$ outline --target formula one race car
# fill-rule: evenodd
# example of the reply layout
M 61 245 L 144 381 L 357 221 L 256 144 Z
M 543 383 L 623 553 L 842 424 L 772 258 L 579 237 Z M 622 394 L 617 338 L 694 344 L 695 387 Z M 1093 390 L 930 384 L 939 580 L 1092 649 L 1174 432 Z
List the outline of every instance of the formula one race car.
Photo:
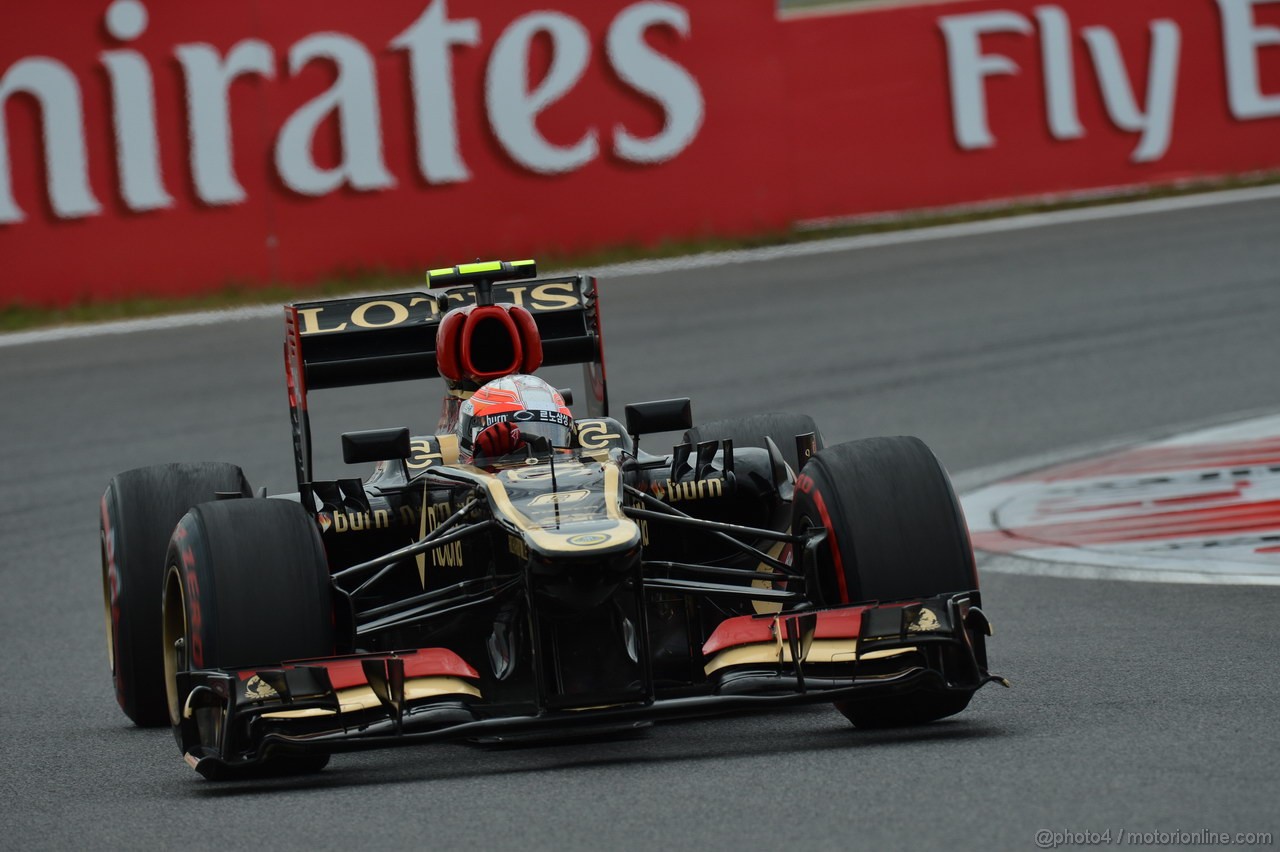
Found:
M 609 416 L 596 280 L 587 276 L 537 277 L 534 261 L 475 263 L 429 272 L 426 292 L 295 304 L 285 308 L 285 356 L 298 491 L 276 497 L 253 496 L 239 468 L 228 464 L 172 464 L 129 471 L 113 478 L 102 499 L 103 576 L 111 663 L 118 702 L 137 725 L 171 724 L 187 762 L 208 778 L 317 770 L 336 752 L 442 740 L 501 741 L 636 727 L 657 719 L 820 702 L 832 703 L 859 727 L 918 724 L 958 713 L 988 680 L 983 616 L 970 539 L 947 474 L 928 448 L 914 437 L 872 438 L 825 448 L 809 416 L 767 414 L 693 425 L 687 398 L 628 405 L 623 423 Z M 437 433 L 415 438 L 406 427 L 343 434 L 344 461 L 375 465 L 367 478 L 326 480 L 313 475 L 307 393 L 321 389 L 440 376 L 447 387 Z M 585 417 L 571 415 L 572 394 L 530 375 L 542 365 L 582 364 Z M 667 454 L 640 451 L 642 435 L 682 430 L 685 438 Z

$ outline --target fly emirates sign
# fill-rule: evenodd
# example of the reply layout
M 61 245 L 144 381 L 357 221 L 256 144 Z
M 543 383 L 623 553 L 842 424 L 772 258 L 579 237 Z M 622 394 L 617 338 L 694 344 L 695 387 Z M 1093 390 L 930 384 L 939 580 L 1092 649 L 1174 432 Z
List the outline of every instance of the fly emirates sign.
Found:
M 315 32 L 281 49 L 249 36 L 223 49 L 197 41 L 172 46 L 170 63 L 149 62 L 134 46 L 146 44 L 150 15 L 141 0 L 117 0 L 106 7 L 101 26 L 111 46 L 98 55 L 109 99 L 118 191 L 127 210 L 141 212 L 171 208 L 187 176 L 163 173 L 154 75 L 179 73 L 186 114 L 186 156 L 190 185 L 199 201 L 211 206 L 242 205 L 249 197 L 236 172 L 233 123 L 256 118 L 232 113 L 230 92 L 237 82 L 254 79 L 281 87 L 315 62 L 332 67 L 332 84 L 271 130 L 271 165 L 283 186 L 301 196 L 319 197 L 345 189 L 368 193 L 391 189 L 407 176 L 392 174 L 385 157 L 381 109 L 374 51 L 388 50 L 405 56 L 419 177 L 429 185 L 465 183 L 473 178 L 458 126 L 453 76 L 455 51 L 485 48 L 484 111 L 492 137 L 518 169 L 553 176 L 573 172 L 606 155 L 643 168 L 674 159 L 696 139 L 704 119 L 704 99 L 698 82 L 688 70 L 653 47 L 647 39 L 656 28 L 686 40 L 690 34 L 689 13 L 678 3 L 647 0 L 622 7 L 606 28 L 602 46 L 609 71 L 636 96 L 649 102 L 663 119 L 657 132 L 634 133 L 621 123 L 584 126 L 574 141 L 550 140 L 539 131 L 538 116 L 573 90 L 591 68 L 594 38 L 577 18 L 551 9 L 520 14 L 499 32 L 485 32 L 476 18 L 451 16 L 447 0 L 433 0 L 386 45 L 370 45 L 342 32 Z M 102 215 L 104 202 L 94 192 L 87 138 L 83 100 L 99 90 L 55 57 L 31 54 L 0 68 L 0 225 L 23 222 L 37 206 L 34 199 L 15 199 L 6 110 L 9 101 L 24 95 L 38 103 L 49 209 L 60 220 Z M 315 154 L 317 137 L 337 128 L 336 157 L 323 162 Z M 539 43 L 549 48 L 542 75 L 530 75 Z
M 988 78 L 1021 73 L 1024 69 L 1006 55 L 984 50 L 982 38 L 1009 34 L 1037 41 L 1044 88 L 1045 119 L 1053 139 L 1061 141 L 1083 139 L 1089 131 L 1081 121 L 1079 107 L 1070 6 L 1048 4 L 1035 7 L 1030 14 L 1000 9 L 940 17 L 938 24 L 945 39 L 954 137 L 961 150 L 992 148 L 998 143 L 988 121 Z M 1107 116 L 1115 126 L 1138 137 L 1130 158 L 1136 163 L 1157 161 L 1167 153 L 1171 142 L 1179 90 L 1184 38 L 1205 38 L 1205 33 L 1185 33 L 1175 20 L 1160 17 L 1149 23 L 1150 47 L 1145 68 L 1125 60 L 1114 32 L 1106 26 L 1086 26 L 1077 30 L 1087 52 Z M 1230 115 L 1240 122 L 1280 116 L 1280 91 L 1267 92 L 1261 82 L 1260 51 L 1280 45 L 1280 28 L 1259 23 L 1257 13 L 1278 0 L 1214 0 L 1220 21 Z

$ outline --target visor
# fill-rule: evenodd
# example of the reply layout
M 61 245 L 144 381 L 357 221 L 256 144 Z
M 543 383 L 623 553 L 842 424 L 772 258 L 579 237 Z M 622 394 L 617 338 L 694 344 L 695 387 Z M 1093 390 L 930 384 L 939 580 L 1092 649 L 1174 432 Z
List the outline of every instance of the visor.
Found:
M 476 417 L 470 423 L 470 436 L 473 442 L 481 430 L 498 423 L 509 422 L 518 427 L 522 437 L 526 440 L 541 438 L 547 440 L 552 447 L 569 448 L 573 447 L 573 417 L 558 411 L 536 410 L 518 410 Z

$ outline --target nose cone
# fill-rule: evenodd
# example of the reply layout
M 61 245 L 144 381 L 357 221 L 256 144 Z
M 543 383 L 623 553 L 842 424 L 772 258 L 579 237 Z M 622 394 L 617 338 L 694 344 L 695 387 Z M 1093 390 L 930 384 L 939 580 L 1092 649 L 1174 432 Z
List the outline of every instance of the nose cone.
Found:
M 629 578 L 638 576 L 639 547 L 617 552 L 577 557 L 548 557 L 535 554 L 530 561 L 530 582 L 534 601 L 541 611 L 553 615 L 570 615 L 591 610 L 605 604 Z

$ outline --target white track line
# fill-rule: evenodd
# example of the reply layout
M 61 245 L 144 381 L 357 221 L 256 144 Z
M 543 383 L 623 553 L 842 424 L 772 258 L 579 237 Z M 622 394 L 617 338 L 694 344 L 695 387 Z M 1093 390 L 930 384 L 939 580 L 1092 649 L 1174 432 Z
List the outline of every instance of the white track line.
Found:
M 1267 200 L 1280 199 L 1280 185 L 1264 186 L 1024 215 L 955 224 L 805 242 L 772 247 L 704 253 L 673 258 L 634 261 L 578 271 L 608 279 L 652 275 L 870 249 L 939 240 L 995 234 L 1046 227 L 1164 213 Z M 0 348 L 100 336 L 166 330 L 280 316 L 279 305 L 262 305 L 123 321 L 67 326 L 4 334 L 0 334 Z

